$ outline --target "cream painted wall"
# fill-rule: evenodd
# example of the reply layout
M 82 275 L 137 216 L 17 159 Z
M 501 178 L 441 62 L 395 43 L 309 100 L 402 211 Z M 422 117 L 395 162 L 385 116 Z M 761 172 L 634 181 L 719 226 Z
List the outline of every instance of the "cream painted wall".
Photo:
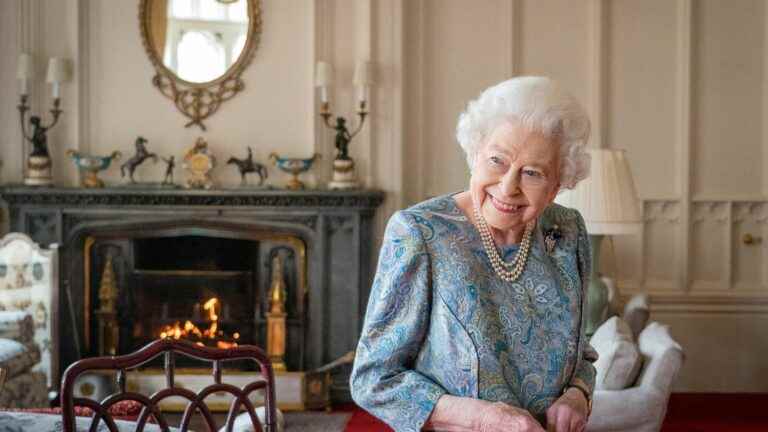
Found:
M 768 311 L 768 241 L 750 247 L 740 240 L 745 232 L 768 239 L 767 136 L 765 130 L 767 107 L 766 7 L 763 1 L 722 2 L 715 0 L 488 0 L 477 2 L 422 0 L 405 3 L 405 178 L 407 203 L 465 188 L 469 173 L 454 137 L 456 119 L 468 101 L 489 85 L 515 75 L 540 74 L 555 77 L 585 105 L 593 121 L 592 145 L 627 149 L 645 211 L 643 234 L 614 240 L 604 251 L 604 272 L 617 278 L 624 297 L 640 292 L 651 293 L 654 318 L 669 325 L 686 350 L 688 359 L 674 389 L 681 391 L 768 391 L 765 363 L 768 347 L 764 332 Z
M 27 49 L 37 54 L 41 75 L 48 55 L 66 56 L 74 61 L 74 81 L 64 87 L 64 118 L 51 135 L 57 184 L 75 185 L 76 173 L 62 153 L 69 147 L 102 154 L 117 149 L 130 154 L 136 134 L 148 137 L 152 151 L 180 156 L 199 134 L 205 137 L 221 159 L 250 145 L 261 162 L 271 150 L 298 157 L 318 151 L 326 157 L 315 173 L 320 182 L 328 179 L 333 151 L 332 134 L 321 126 L 315 109 L 317 102 L 312 83 L 313 64 L 318 60 L 332 61 L 337 72 L 332 106 L 342 116 L 352 113 L 352 70 L 357 59 L 372 59 L 376 70 L 370 121 L 350 147 L 366 185 L 386 190 L 388 199 L 378 214 L 377 236 L 392 211 L 431 196 L 465 188 L 469 175 L 454 137 L 455 121 L 466 103 L 487 86 L 516 74 L 545 74 L 557 78 L 584 103 L 594 122 L 592 145 L 626 148 L 646 210 L 643 235 L 615 239 L 614 247 L 605 248 L 604 271 L 616 277 L 625 296 L 635 292 L 650 292 L 656 319 L 668 323 L 687 351 L 687 362 L 675 389 L 682 391 L 768 391 L 763 362 L 768 350 L 763 330 L 768 312 L 768 204 L 768 136 L 766 26 L 767 7 L 759 0 L 721 2 L 714 0 L 477 0 L 263 0 L 264 22 L 261 45 L 244 76 L 246 91 L 227 103 L 208 122 L 209 132 L 183 128 L 186 119 L 150 83 L 153 72 L 141 46 L 137 24 L 137 2 L 110 0 L 13 0 L 0 2 L 0 54 L 8 59 Z M 0 105 L 0 182 L 19 182 L 23 155 L 14 104 Z M 15 101 L 15 60 L 0 63 L 0 100 Z M 48 88 L 38 82 L 32 97 L 37 112 L 49 107 Z M 159 180 L 163 167 L 146 164 L 136 172 L 142 180 Z M 219 167 L 214 175 L 224 186 L 237 184 L 235 170 Z M 762 245 L 746 247 L 739 238 L 747 232 L 766 238 Z M 103 176 L 114 183 L 120 180 L 116 167 Z
M 379 218 L 380 225 L 401 203 L 400 128 L 394 128 L 402 114 L 402 24 L 401 1 L 372 2 L 368 0 L 262 0 L 263 22 L 261 41 L 252 62 L 243 75 L 246 90 L 222 105 L 218 112 L 206 121 L 208 131 L 183 127 L 187 120 L 150 84 L 154 72 L 142 46 L 138 28 L 138 1 L 65 0 L 53 2 L 38 0 L 0 1 L 3 24 L 0 33 L 4 55 L 13 60 L 0 64 L 0 92 L 11 101 L 17 100 L 16 59 L 19 52 L 33 52 L 38 62 L 38 79 L 32 90 L 33 113 L 50 109 L 50 88 L 43 82 L 47 58 L 54 55 L 72 59 L 73 81 L 63 85 L 63 117 L 48 137 L 54 160 L 54 179 L 57 185 L 76 186 L 78 174 L 64 153 L 69 148 L 100 155 L 119 149 L 127 159 L 133 152 L 133 142 L 139 134 L 149 140 L 149 149 L 163 156 L 176 155 L 177 162 L 198 136 L 204 136 L 220 162 L 213 175 L 220 187 L 234 187 L 240 182 L 235 167 L 223 165 L 228 155 L 245 156 L 247 146 L 253 147 L 255 159 L 265 164 L 271 151 L 288 156 L 308 156 L 317 151 L 324 158 L 307 178 L 311 184 L 322 184 L 330 178 L 330 162 L 335 154 L 331 131 L 322 126 L 316 108 L 318 103 L 313 85 L 314 62 L 321 60 L 333 62 L 337 80 L 331 94 L 335 114 L 348 116 L 354 112 L 352 73 L 357 60 L 374 59 L 376 86 L 372 92 L 370 121 L 352 143 L 351 152 L 357 161 L 358 174 L 366 185 L 384 189 L 390 195 Z M 23 154 L 15 103 L 4 105 L 0 141 L 5 167 L 0 170 L 0 182 L 21 182 Z M 138 181 L 162 180 L 164 165 L 147 162 L 136 170 Z M 122 182 L 116 163 L 100 176 L 112 184 Z M 270 182 L 282 185 L 289 176 L 271 167 Z M 185 177 L 178 163 L 176 177 Z

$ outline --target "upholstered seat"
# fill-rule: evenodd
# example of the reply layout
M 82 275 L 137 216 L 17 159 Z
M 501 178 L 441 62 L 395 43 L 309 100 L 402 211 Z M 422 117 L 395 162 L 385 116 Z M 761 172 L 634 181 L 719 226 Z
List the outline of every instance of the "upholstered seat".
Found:
M 40 351 L 36 343 L 32 340 L 33 328 L 32 317 L 25 313 L 16 311 L 10 312 L 0 312 L 0 367 L 6 371 L 6 381 L 0 392 L 0 407 L 9 408 L 43 407 L 48 405 L 46 377 L 43 372 L 31 370 L 40 360 Z
M 630 299 L 625 308 L 621 318 L 631 333 L 630 337 L 639 352 L 641 364 L 639 373 L 626 387 L 619 389 L 595 389 L 593 403 L 593 410 L 588 423 L 587 431 L 594 432 L 656 432 L 660 430 L 665 416 L 673 382 L 683 364 L 684 356 L 682 348 L 670 335 L 668 327 L 657 322 L 651 322 L 647 324 L 650 313 L 649 298 L 645 295 L 637 295 Z M 595 343 L 598 354 L 611 356 L 609 349 L 601 353 L 599 347 L 607 344 Z M 617 363 L 607 365 L 603 362 L 599 367 L 616 369 Z M 615 322 L 606 322 L 602 325 L 615 326 Z

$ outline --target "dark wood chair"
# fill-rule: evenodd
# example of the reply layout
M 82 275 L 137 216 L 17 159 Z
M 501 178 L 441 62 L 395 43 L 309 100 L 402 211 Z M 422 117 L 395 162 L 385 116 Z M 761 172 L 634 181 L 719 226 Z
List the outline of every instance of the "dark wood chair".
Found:
M 168 423 L 159 407 L 159 403 L 169 397 L 178 396 L 188 400 L 179 425 L 181 431 L 187 431 L 192 416 L 198 411 L 210 432 L 218 430 L 209 409 L 205 403 L 205 398 L 215 392 L 226 392 L 233 395 L 225 425 L 230 432 L 242 406 L 246 408 L 255 431 L 263 431 L 249 396 L 254 391 L 263 390 L 264 398 L 266 432 L 276 432 L 276 404 L 272 366 L 266 354 L 257 346 L 243 345 L 228 349 L 221 349 L 198 346 L 188 342 L 170 339 L 161 339 L 150 343 L 134 353 L 121 356 L 86 358 L 73 363 L 63 374 L 61 399 L 64 432 L 76 432 L 75 406 L 84 406 L 93 410 L 90 426 L 90 431 L 96 431 L 100 421 L 104 421 L 110 432 L 119 432 L 115 422 L 109 411 L 110 407 L 119 401 L 134 400 L 143 406 L 136 422 L 136 432 L 142 432 L 149 418 L 153 416 L 163 431 L 169 431 Z M 197 393 L 174 385 L 175 356 L 179 354 L 213 363 L 212 368 L 213 383 Z M 139 367 L 164 354 L 166 387 L 148 396 L 126 390 L 126 371 Z M 116 370 L 118 391 L 99 402 L 85 398 L 75 398 L 73 393 L 76 380 L 82 373 L 94 370 Z M 260 367 L 261 377 L 241 388 L 221 381 L 223 361 L 253 359 Z

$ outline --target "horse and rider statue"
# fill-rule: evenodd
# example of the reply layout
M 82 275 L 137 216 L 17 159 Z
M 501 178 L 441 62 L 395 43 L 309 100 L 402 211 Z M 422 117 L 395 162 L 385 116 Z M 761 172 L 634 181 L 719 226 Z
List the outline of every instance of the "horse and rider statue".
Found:
M 258 187 L 262 185 L 264 181 L 268 176 L 267 170 L 265 166 L 253 160 L 252 148 L 248 147 L 248 154 L 246 158 L 242 159 L 231 157 L 227 162 L 227 164 L 234 164 L 236 165 L 241 176 L 241 186 L 247 185 L 246 175 L 250 173 L 256 173 L 259 177 Z
M 147 140 L 140 136 L 135 139 L 135 154 L 120 166 L 121 176 L 125 178 L 126 170 L 127 169 L 129 175 L 130 183 L 136 183 L 134 176 L 135 169 L 147 159 L 152 158 L 155 164 L 157 163 L 158 157 L 155 153 L 150 153 L 146 147 Z

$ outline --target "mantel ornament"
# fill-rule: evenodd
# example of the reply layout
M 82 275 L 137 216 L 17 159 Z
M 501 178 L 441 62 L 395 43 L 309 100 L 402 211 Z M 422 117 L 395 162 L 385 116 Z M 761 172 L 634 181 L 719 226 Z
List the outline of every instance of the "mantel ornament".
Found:
M 245 85 L 241 77 L 253 57 L 260 40 L 262 21 L 259 0 L 237 0 L 222 2 L 215 0 L 200 0 L 211 3 L 205 7 L 178 12 L 165 0 L 139 0 L 139 24 L 142 42 L 155 71 L 152 83 L 164 95 L 172 100 L 178 110 L 189 119 L 184 127 L 197 126 L 206 131 L 203 121 L 215 113 L 223 102 L 232 98 L 244 89 Z
M 215 166 L 216 162 L 215 158 L 208 148 L 208 144 L 204 138 L 199 137 L 192 148 L 187 151 L 184 157 L 183 164 L 184 168 L 188 171 L 189 177 L 187 180 L 186 187 L 194 189 L 209 189 L 213 188 L 214 184 L 210 174 Z
M 310 158 L 289 158 L 281 157 L 276 153 L 272 152 L 269 156 L 270 160 L 281 170 L 292 175 L 292 177 L 286 186 L 287 189 L 292 190 L 300 190 L 305 189 L 305 185 L 298 177 L 300 173 L 308 171 L 316 160 L 322 156 L 318 153 L 316 153 Z
M 263 184 L 264 180 L 269 176 L 266 168 L 264 165 L 253 160 L 253 153 L 251 147 L 247 147 L 248 152 L 247 157 L 243 159 L 239 159 L 233 156 L 231 156 L 227 162 L 227 165 L 234 164 L 237 168 L 241 177 L 240 187 L 248 187 L 247 174 L 254 173 L 259 176 L 259 181 L 257 185 L 260 188 Z
M 333 176 L 328 185 L 329 189 L 355 189 L 361 187 L 356 177 L 354 160 L 349 155 L 349 145 L 351 141 L 361 130 L 369 113 L 368 108 L 368 93 L 372 83 L 372 64 L 367 61 L 359 61 L 356 67 L 353 81 L 357 91 L 357 114 L 359 118 L 357 127 L 351 132 L 347 125 L 347 119 L 340 116 L 336 117 L 334 125 L 331 120 L 333 116 L 328 95 L 328 91 L 333 83 L 333 69 L 330 64 L 322 61 L 316 64 L 315 84 L 320 90 L 320 114 L 326 127 L 335 132 L 335 145 L 337 152 L 333 164 Z
M 31 186 L 49 186 L 53 185 L 52 172 L 52 164 L 48 147 L 48 133 L 57 123 L 63 111 L 61 107 L 61 83 L 69 81 L 69 72 L 66 60 L 55 57 L 50 59 L 47 74 L 46 81 L 52 85 L 53 104 L 50 110 L 51 120 L 47 125 L 43 125 L 43 119 L 38 115 L 29 116 L 30 129 L 29 134 L 26 127 L 26 117 L 30 107 L 28 103 L 29 93 L 29 82 L 34 79 L 35 66 L 33 56 L 27 53 L 22 53 L 19 58 L 17 74 L 20 84 L 20 102 L 17 108 L 19 112 L 22 136 L 32 145 L 32 150 L 27 159 L 27 169 L 25 174 L 24 183 Z
M 118 160 L 121 156 L 120 151 L 115 151 L 111 154 L 107 156 L 97 156 L 85 154 L 70 149 L 66 153 L 74 162 L 80 172 L 81 180 L 81 186 L 87 188 L 102 188 L 106 185 L 98 176 L 99 172 L 108 168 L 113 160 Z
M 146 147 L 147 140 L 140 136 L 135 139 L 135 154 L 120 166 L 121 176 L 125 178 L 126 170 L 128 171 L 130 184 L 135 184 L 134 173 L 135 169 L 147 159 L 152 159 L 157 164 L 158 156 L 154 153 L 150 153 Z

